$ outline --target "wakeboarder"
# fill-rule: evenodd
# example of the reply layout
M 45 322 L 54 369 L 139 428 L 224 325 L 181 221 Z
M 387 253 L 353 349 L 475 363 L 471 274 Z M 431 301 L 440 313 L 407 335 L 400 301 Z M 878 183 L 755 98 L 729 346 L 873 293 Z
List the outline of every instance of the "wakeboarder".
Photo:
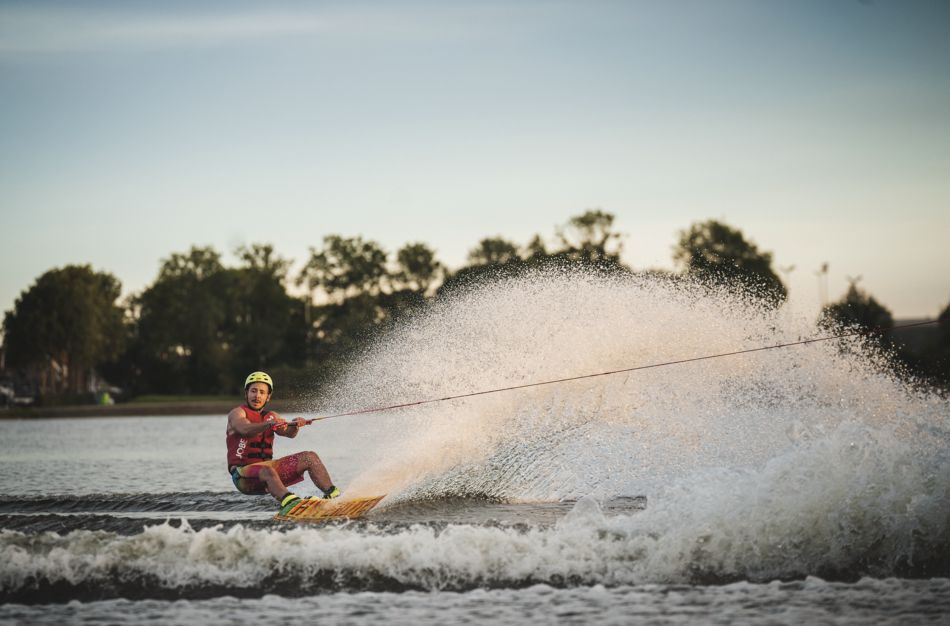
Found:
M 324 465 L 315 452 L 307 451 L 273 459 L 273 444 L 275 435 L 294 439 L 302 427 L 309 423 L 304 418 L 298 417 L 288 422 L 277 413 L 264 408 L 272 396 L 274 387 L 272 378 L 265 372 L 255 371 L 246 378 L 244 390 L 245 404 L 232 409 L 228 415 L 226 439 L 228 468 L 234 485 L 242 494 L 271 494 L 280 504 L 280 516 L 301 503 L 301 498 L 289 491 L 287 487 L 303 481 L 305 472 L 323 495 L 323 499 L 331 499 L 340 496 L 340 490 L 334 486 Z

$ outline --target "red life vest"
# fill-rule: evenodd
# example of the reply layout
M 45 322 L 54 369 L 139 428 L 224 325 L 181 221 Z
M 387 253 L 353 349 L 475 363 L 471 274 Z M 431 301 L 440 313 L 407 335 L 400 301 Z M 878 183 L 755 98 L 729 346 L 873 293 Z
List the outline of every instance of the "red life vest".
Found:
M 229 468 L 233 466 L 241 466 L 273 459 L 274 429 L 269 429 L 252 436 L 242 436 L 231 428 L 229 423 L 227 430 L 226 440 L 227 446 L 227 460 Z M 260 413 L 243 404 L 242 408 L 248 420 L 252 423 L 263 423 L 270 412 L 266 410 Z

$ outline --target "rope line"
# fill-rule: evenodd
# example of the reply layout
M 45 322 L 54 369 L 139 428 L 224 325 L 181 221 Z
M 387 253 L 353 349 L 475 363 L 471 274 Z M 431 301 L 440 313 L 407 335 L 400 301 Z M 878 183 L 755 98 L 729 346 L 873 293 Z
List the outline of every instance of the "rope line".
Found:
M 937 319 L 894 327 L 890 329 L 878 328 L 862 331 L 855 331 L 827 337 L 822 337 L 729 352 L 651 364 L 569 377 L 473 392 L 379 407 L 366 408 L 314 418 L 307 420 L 307 424 L 333 418 L 380 412 L 478 396 L 587 379 L 662 367 L 771 350 L 827 341 L 871 333 L 900 330 L 939 323 Z

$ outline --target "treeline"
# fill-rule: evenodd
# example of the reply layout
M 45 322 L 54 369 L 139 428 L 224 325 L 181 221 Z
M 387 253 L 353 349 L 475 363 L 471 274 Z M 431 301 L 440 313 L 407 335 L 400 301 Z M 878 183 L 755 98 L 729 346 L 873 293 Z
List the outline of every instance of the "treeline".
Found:
M 408 243 L 391 255 L 375 241 L 329 234 L 311 252 L 301 271 L 291 275 L 291 261 L 278 255 L 269 243 L 238 248 L 239 265 L 225 268 L 219 252 L 209 247 L 196 247 L 163 260 L 154 283 L 122 302 L 117 278 L 84 265 L 49 270 L 24 292 L 3 320 L 5 366 L 21 381 L 28 381 L 41 397 L 77 400 L 104 379 L 131 394 L 218 394 L 235 392 L 248 371 L 270 369 L 291 394 L 312 384 L 315 372 L 331 376 L 354 351 L 403 317 L 423 310 L 433 302 L 467 285 L 545 267 L 580 267 L 599 272 L 635 272 L 621 262 L 622 237 L 614 228 L 614 216 L 604 211 L 587 211 L 558 228 L 551 245 L 537 235 L 523 246 L 499 237 L 483 238 L 469 253 L 466 265 L 451 272 L 425 243 Z M 680 273 L 651 271 L 673 278 L 686 275 L 739 291 L 769 307 L 780 306 L 787 290 L 772 268 L 772 254 L 760 250 L 735 227 L 712 220 L 695 223 L 680 233 L 673 257 Z M 842 300 L 825 308 L 823 319 L 886 329 L 894 324 L 889 312 L 854 284 Z M 906 355 L 914 370 L 946 384 L 950 350 L 950 305 L 941 315 L 939 342 L 916 355 Z

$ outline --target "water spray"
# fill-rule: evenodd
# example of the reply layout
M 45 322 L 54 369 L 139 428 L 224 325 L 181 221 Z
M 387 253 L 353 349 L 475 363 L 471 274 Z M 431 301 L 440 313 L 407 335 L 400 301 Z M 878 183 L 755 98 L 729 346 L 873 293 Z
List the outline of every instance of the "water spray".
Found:
M 936 319 L 893 327 L 889 329 L 880 327 L 869 330 L 855 331 L 834 335 L 729 352 L 651 364 L 562 378 L 478 391 L 437 398 L 427 399 L 378 407 L 371 407 L 314 418 L 305 421 L 306 425 L 319 421 L 340 417 L 382 412 L 399 409 L 504 392 L 594 378 L 708 360 L 805 345 L 857 336 L 869 333 L 874 334 L 936 324 Z

